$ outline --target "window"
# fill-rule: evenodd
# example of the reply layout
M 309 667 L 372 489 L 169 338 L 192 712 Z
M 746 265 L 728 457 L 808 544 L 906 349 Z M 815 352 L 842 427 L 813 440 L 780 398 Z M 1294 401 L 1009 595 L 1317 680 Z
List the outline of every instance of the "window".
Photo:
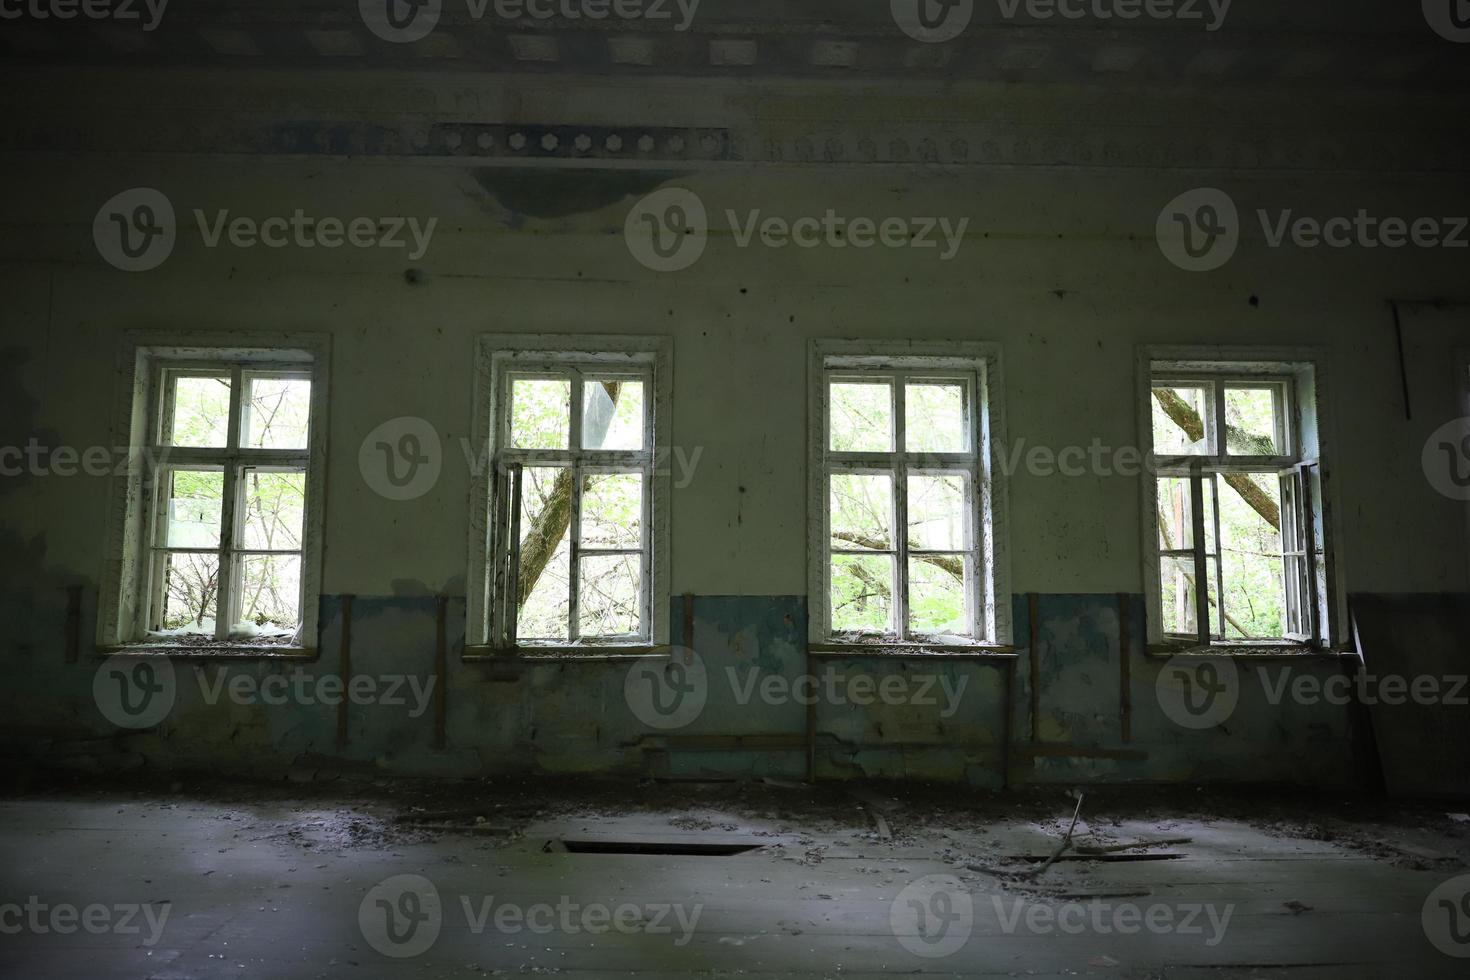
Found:
M 814 347 L 812 485 L 813 524 L 811 594 L 814 643 L 970 644 L 1001 641 L 1007 625 L 996 572 L 994 516 L 1000 496 L 987 464 L 993 433 L 992 409 L 999 359 L 985 345 L 836 342 L 820 342 Z
M 313 349 L 253 349 L 134 347 L 136 371 L 131 414 L 136 482 L 128 500 L 114 600 L 106 602 L 101 631 L 105 646 L 141 643 L 190 647 L 225 644 L 297 649 L 314 646 L 320 556 L 319 521 L 324 394 L 322 365 Z
M 1152 362 L 1148 374 L 1148 427 L 1156 468 L 1150 491 L 1147 527 L 1155 534 L 1152 546 L 1155 638 L 1188 639 L 1199 643 L 1265 641 L 1323 642 L 1327 593 L 1321 470 L 1313 367 L 1291 362 Z
M 655 461 L 666 456 L 668 344 L 660 339 L 583 339 L 574 346 L 554 346 L 542 338 L 495 338 L 483 352 L 482 400 L 493 464 L 477 495 L 478 524 L 484 527 L 483 601 L 482 643 L 497 648 L 543 649 L 649 646 L 667 641 L 667 473 Z

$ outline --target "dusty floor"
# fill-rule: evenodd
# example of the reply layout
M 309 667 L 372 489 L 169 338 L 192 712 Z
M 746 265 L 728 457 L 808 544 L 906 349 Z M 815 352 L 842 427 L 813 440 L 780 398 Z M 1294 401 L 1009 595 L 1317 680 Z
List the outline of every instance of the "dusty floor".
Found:
M 1179 790 L 1089 790 L 1078 800 L 1060 789 L 999 796 L 940 787 L 683 784 L 608 785 L 592 781 L 436 785 L 338 782 L 302 785 L 193 781 L 142 788 L 70 784 L 23 788 L 0 800 L 0 976 L 112 978 L 559 975 L 854 977 L 888 975 L 1199 977 L 1405 977 L 1470 975 L 1470 946 L 1470 825 L 1454 807 Z M 1076 812 L 1070 845 L 1049 865 Z

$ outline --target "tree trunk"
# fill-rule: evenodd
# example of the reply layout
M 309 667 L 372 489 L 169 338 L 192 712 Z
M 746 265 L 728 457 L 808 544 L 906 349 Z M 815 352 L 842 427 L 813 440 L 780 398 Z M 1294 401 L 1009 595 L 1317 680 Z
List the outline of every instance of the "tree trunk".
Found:
M 572 508 L 572 473 L 570 468 L 564 468 L 557 475 L 544 505 L 529 529 L 524 529 L 521 543 L 518 582 L 518 607 L 523 607 L 569 528 Z M 605 438 L 615 413 L 622 382 L 601 382 L 612 404 L 606 409 L 584 417 L 584 441 L 599 446 Z M 581 411 L 581 406 L 572 405 L 572 411 Z
M 1241 497 L 1252 508 L 1275 530 L 1280 531 L 1280 516 L 1278 504 L 1252 479 L 1249 473 L 1222 474 L 1224 479 Z M 1198 413 L 1171 389 L 1154 388 L 1153 395 L 1170 419 L 1185 432 L 1192 442 L 1204 438 L 1205 426 Z M 1233 426 L 1228 426 L 1228 435 L 1233 434 L 1238 442 L 1243 442 L 1262 454 L 1274 455 L 1275 450 L 1270 441 Z

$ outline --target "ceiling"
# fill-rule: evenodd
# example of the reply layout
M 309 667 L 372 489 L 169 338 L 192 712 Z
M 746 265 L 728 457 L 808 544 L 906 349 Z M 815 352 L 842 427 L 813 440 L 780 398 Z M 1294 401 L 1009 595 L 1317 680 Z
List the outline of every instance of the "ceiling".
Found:
M 396 69 L 483 73 L 536 72 L 646 76 L 972 80 L 1026 83 L 1107 83 L 1461 92 L 1470 89 L 1470 44 L 1452 42 L 1432 28 L 1430 20 L 1470 7 L 1465 0 L 1275 0 L 948 0 L 964 29 L 951 39 L 915 39 L 897 21 L 917 0 L 363 0 L 169 0 L 154 21 L 159 0 L 88 0 L 112 12 L 108 17 L 58 19 L 56 12 L 83 0 L 7 0 L 0 28 L 0 54 L 8 64 L 373 70 Z M 411 30 L 432 20 L 433 28 L 416 41 L 391 42 L 369 28 L 369 19 L 385 28 L 389 2 Z M 1122 20 L 1117 13 L 1150 5 L 1171 15 Z M 601 21 L 567 13 L 609 11 Z M 539 5 L 550 17 L 529 16 L 527 4 Z M 616 5 L 648 16 L 616 16 Z M 1062 16 L 1056 5 L 1081 16 Z

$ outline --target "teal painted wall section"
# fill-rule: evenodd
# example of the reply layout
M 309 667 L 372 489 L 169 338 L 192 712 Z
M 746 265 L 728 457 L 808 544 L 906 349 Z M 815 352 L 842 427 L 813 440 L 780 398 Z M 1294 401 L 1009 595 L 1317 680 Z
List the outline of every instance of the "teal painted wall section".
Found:
M 1181 726 L 1162 709 L 1156 685 L 1170 662 L 1144 652 L 1144 600 L 1138 595 L 1037 595 L 1033 628 L 1030 596 L 1014 597 L 1015 659 L 806 655 L 807 604 L 802 596 L 695 596 L 670 603 L 675 659 L 683 655 L 686 628 L 703 671 L 701 708 L 675 727 L 651 726 L 632 703 L 629 676 L 639 666 L 624 660 L 491 663 L 462 659 L 466 608 L 463 596 L 443 599 L 446 676 L 436 677 L 438 596 L 354 597 L 351 604 L 351 671 L 358 688 L 347 687 L 346 738 L 340 741 L 336 687 L 346 604 L 340 595 L 323 597 L 318 660 L 173 660 L 173 708 L 155 728 L 129 732 L 109 723 L 94 703 L 93 679 L 102 661 L 89 651 L 67 663 L 65 605 L 49 592 L 6 599 L 29 612 L 28 643 L 9 652 L 16 664 L 4 731 L 12 759 L 50 760 L 92 769 L 139 766 L 255 773 L 362 771 L 413 776 L 470 776 L 508 772 L 595 773 L 693 778 L 784 777 L 928 779 L 996 788 L 1026 783 L 1255 782 L 1351 787 L 1359 773 L 1352 708 L 1278 697 L 1282 671 L 1323 679 L 1347 668 L 1330 660 L 1238 661 L 1238 701 L 1226 720 L 1202 730 Z M 1127 617 L 1127 694 L 1120 649 Z M 442 734 L 437 720 L 439 687 L 444 691 Z

